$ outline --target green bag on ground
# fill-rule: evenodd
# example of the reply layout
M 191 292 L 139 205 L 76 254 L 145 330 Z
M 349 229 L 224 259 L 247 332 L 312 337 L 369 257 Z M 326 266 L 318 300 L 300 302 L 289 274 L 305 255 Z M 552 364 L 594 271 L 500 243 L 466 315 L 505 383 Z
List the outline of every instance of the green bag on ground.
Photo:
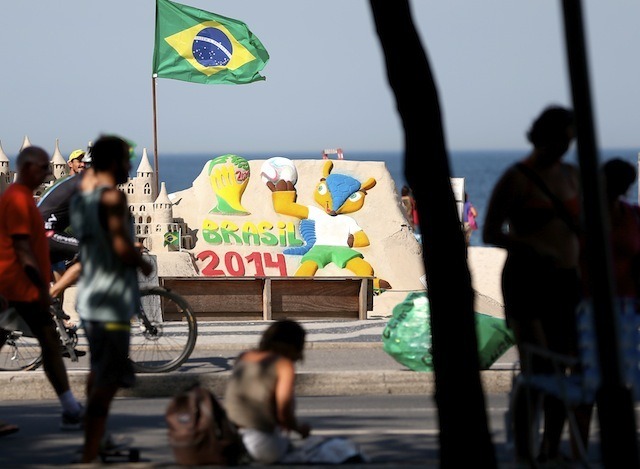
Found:
M 433 370 L 433 364 L 431 350 L 430 309 L 426 292 L 410 292 L 404 301 L 396 305 L 393 310 L 393 316 L 388 322 L 382 334 L 383 349 L 394 359 L 414 371 L 428 372 Z M 515 343 L 513 333 L 507 326 L 505 320 L 481 313 L 476 312 L 475 317 L 480 369 L 487 369 Z
M 415 371 L 433 371 L 433 366 L 431 352 L 431 337 L 428 300 L 424 292 L 410 292 L 404 300 L 393 308 L 393 316 L 388 322 L 382 334 L 383 349 L 398 362 Z
M 513 332 L 506 324 L 504 319 L 481 313 L 475 311 L 475 319 L 480 368 L 482 370 L 488 369 L 508 350 L 515 344 L 515 338 Z

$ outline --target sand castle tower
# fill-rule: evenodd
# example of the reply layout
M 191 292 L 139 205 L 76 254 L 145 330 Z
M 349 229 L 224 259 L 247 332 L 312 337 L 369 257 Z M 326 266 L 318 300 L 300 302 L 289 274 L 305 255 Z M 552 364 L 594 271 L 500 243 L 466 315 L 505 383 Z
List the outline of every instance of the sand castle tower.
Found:
M 136 225 L 136 238 L 151 250 L 155 238 L 161 239 L 167 231 L 172 219 L 172 206 L 166 191 L 161 198 L 157 198 L 154 193 L 154 182 L 155 174 L 151 165 L 146 147 L 142 151 L 142 157 L 134 178 L 130 178 L 127 182 L 119 186 L 127 196 L 130 211 Z
M 162 182 L 159 196 L 155 201 L 153 205 L 153 231 L 148 240 L 148 249 L 160 250 L 166 247 L 165 238 L 165 234 L 170 233 L 178 233 L 178 245 L 177 247 L 172 244 L 167 247 L 167 249 L 174 250 L 179 250 L 182 244 L 182 234 L 186 233 L 186 224 L 181 220 L 177 220 L 173 218 L 173 204 L 169 198 L 165 183 L 166 182 Z
M 154 211 L 154 221 L 157 228 L 161 225 L 165 225 L 167 226 L 173 222 L 172 213 L 172 203 L 168 196 L 165 182 L 162 182 L 161 185 L 160 193 L 153 205 Z M 153 231 L 158 231 L 157 229 Z
M 4 192 L 13 179 L 13 175 L 10 169 L 10 163 L 9 159 L 6 154 L 5 154 L 0 141 L 0 195 Z
M 59 139 L 56 139 L 55 148 L 51 161 L 51 166 L 54 179 L 59 179 L 69 175 L 69 167 L 64 157 L 61 153 L 59 147 Z
M 36 196 L 40 196 L 48 189 L 55 184 L 56 181 L 69 175 L 69 168 L 64 158 L 59 149 L 59 139 L 56 139 L 55 147 L 53 155 L 50 161 L 50 166 L 52 174 L 48 177 L 34 193 Z
M 27 135 L 24 136 L 23 142 L 20 148 L 20 151 L 32 145 Z
M 144 148 L 140 164 L 137 170 L 134 186 L 137 201 L 144 202 L 154 202 L 158 195 L 155 191 L 155 173 L 149 161 L 146 148 Z

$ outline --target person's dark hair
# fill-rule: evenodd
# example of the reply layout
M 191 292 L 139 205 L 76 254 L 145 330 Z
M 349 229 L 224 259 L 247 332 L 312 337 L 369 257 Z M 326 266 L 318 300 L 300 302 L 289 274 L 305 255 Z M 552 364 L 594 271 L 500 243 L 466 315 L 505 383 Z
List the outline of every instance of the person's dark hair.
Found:
M 260 351 L 269 351 L 277 353 L 287 357 L 295 361 L 302 359 L 305 342 L 306 332 L 300 324 L 294 320 L 284 319 L 276 321 L 268 327 L 262 335 L 258 348 Z
M 536 147 L 540 147 L 567 138 L 567 129 L 574 125 L 574 114 L 572 110 L 559 106 L 554 105 L 546 108 L 533 123 L 527 134 L 527 139 Z
M 403 196 L 407 196 L 411 195 L 411 191 L 409 187 L 406 185 L 404 185 L 401 190 L 401 195 Z
M 604 181 L 608 198 L 612 200 L 626 193 L 633 183 L 635 182 L 637 173 L 634 165 L 618 157 L 614 157 L 604 163 L 602 168 L 605 180 Z
M 47 160 L 49 157 L 47 152 L 43 148 L 36 146 L 30 146 L 23 149 L 18 155 L 16 161 L 16 165 L 19 172 L 26 164 L 33 163 L 39 163 L 39 159 L 44 155 Z
M 115 136 L 101 136 L 93 145 L 91 149 L 91 166 L 97 171 L 109 169 L 113 161 L 120 159 L 129 157 L 130 146 L 126 141 L 119 137 Z

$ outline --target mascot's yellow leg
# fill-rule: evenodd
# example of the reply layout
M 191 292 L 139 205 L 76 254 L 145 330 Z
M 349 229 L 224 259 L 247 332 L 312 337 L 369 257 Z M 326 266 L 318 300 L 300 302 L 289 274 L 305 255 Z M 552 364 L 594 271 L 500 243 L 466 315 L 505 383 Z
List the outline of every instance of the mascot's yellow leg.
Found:
M 318 269 L 318 265 L 313 261 L 306 261 L 302 263 L 293 276 L 314 276 Z
M 373 289 L 392 289 L 391 285 L 386 280 L 380 279 L 374 276 L 374 272 L 372 266 L 362 258 L 356 257 L 347 262 L 348 263 L 344 266 L 358 276 L 367 277 L 374 277 L 373 283 Z

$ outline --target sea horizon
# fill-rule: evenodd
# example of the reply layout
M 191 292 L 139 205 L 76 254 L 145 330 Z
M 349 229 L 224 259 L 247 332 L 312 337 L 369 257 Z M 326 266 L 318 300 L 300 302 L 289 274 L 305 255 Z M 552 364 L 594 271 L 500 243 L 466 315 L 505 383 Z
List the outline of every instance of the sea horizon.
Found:
M 507 167 L 526 156 L 528 149 L 514 150 L 462 150 L 449 152 L 449 165 L 452 178 L 464 178 L 464 188 L 479 214 L 478 218 L 481 229 L 490 195 L 494 185 Z M 224 154 L 188 153 L 159 154 L 159 181 L 164 183 L 169 194 L 190 188 L 208 160 Z M 384 162 L 395 184 L 397 194 L 406 182 L 404 175 L 404 151 L 345 151 L 344 160 L 367 161 L 380 161 Z M 292 159 L 322 159 L 321 152 L 291 152 L 259 152 L 235 153 L 248 160 L 269 158 L 275 156 L 282 156 Z M 599 164 L 614 156 L 618 156 L 634 164 L 638 164 L 638 148 L 612 148 L 599 151 Z M 629 201 L 638 203 L 638 186 L 636 182 L 629 191 Z M 476 231 L 471 237 L 471 246 L 486 246 L 482 242 L 480 232 Z M 576 151 L 573 147 L 564 160 L 577 163 Z M 132 172 L 135 173 L 141 157 L 134 161 Z M 149 162 L 153 165 L 153 156 L 149 153 Z M 331 159 L 335 159 L 335 155 L 330 155 Z

